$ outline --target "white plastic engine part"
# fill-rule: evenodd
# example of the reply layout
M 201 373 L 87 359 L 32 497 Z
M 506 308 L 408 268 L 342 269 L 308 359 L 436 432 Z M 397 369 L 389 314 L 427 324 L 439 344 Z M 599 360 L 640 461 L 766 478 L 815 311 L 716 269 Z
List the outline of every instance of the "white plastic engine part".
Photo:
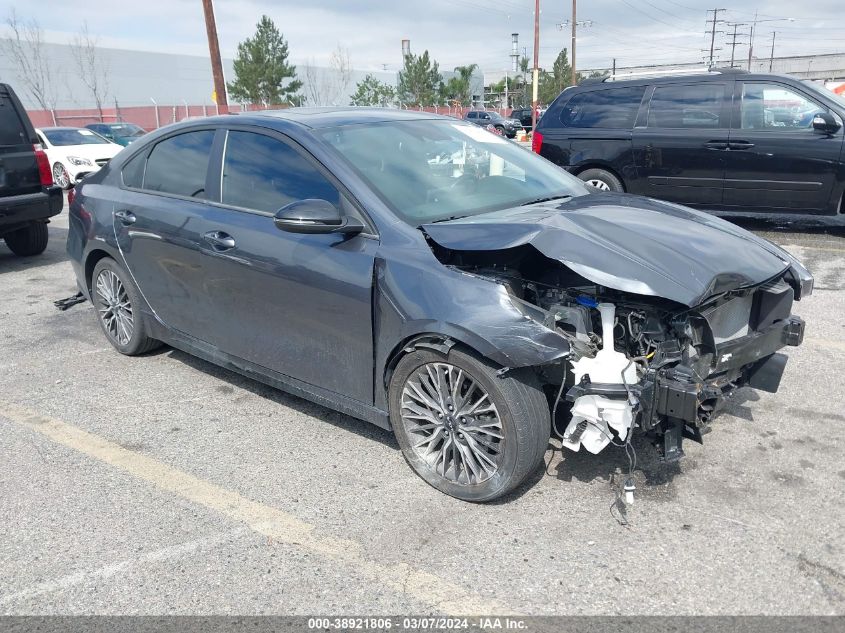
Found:
M 591 453 L 598 453 L 610 443 L 611 429 L 615 430 L 621 441 L 625 441 L 633 423 L 632 405 L 625 399 L 611 399 L 595 395 L 585 395 L 576 399 L 572 408 L 572 419 L 565 430 L 562 445 L 576 452 L 582 445 Z M 615 315 L 615 305 L 611 303 L 601 303 L 597 307 L 601 315 L 602 327 L 602 347 L 593 358 L 584 357 L 573 363 L 575 384 L 579 384 L 584 376 L 589 375 L 590 383 L 609 384 L 622 384 L 624 374 L 624 382 L 630 386 L 638 381 L 635 367 L 623 353 L 614 350 L 613 334 Z
M 580 383 L 583 376 L 588 375 L 592 383 L 611 384 L 623 384 L 622 376 L 624 371 L 625 381 L 629 386 L 638 380 L 635 367 L 623 353 L 616 352 L 614 348 L 613 336 L 615 313 L 615 305 L 611 303 L 599 303 L 598 308 L 601 315 L 602 327 L 602 347 L 593 358 L 584 357 L 573 363 L 575 384 Z
M 612 436 L 611 429 L 615 430 L 621 441 L 625 441 L 633 423 L 632 409 L 627 400 L 612 400 L 602 396 L 586 395 L 576 399 L 572 408 L 572 417 L 564 433 L 562 442 L 563 446 L 577 452 L 581 446 L 590 452 L 596 454 L 605 448 L 609 443 Z

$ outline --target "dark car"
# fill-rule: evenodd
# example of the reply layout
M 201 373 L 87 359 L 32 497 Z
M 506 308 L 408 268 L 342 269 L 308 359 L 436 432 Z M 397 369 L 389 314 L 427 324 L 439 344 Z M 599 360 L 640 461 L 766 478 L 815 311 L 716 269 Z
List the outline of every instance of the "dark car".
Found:
M 749 73 L 725 70 L 698 74 L 651 77 L 613 81 L 602 79 L 584 81 L 578 86 L 564 90 L 545 114 L 533 140 L 535 151 L 600 189 L 631 192 L 726 214 L 749 212 L 754 214 L 791 213 L 841 215 L 845 188 L 845 155 L 843 151 L 845 100 L 824 88 L 786 76 Z
M 38 255 L 45 250 L 48 242 L 48 226 L 49 218 L 61 212 L 63 205 L 62 189 L 53 185 L 52 174 L 48 158 L 38 142 L 35 131 L 25 111 L 11 87 L 0 83 L 0 237 L 14 254 L 21 256 Z
M 499 136 L 451 118 L 416 112 L 357 108 L 334 110 L 297 109 L 218 117 L 176 124 L 147 135 L 82 182 L 71 204 L 68 250 L 80 289 L 92 302 L 104 335 L 121 354 L 142 354 L 163 342 L 237 372 L 393 431 L 410 466 L 427 482 L 452 496 L 475 501 L 495 499 L 515 487 L 542 462 L 555 409 L 566 447 L 598 452 L 610 442 L 629 443 L 635 429 L 659 439 L 667 460 L 681 457 L 681 437 L 699 438 L 732 391 L 744 385 L 775 392 L 787 359 L 778 349 L 802 343 L 804 321 L 790 313 L 793 302 L 812 292 L 812 277 L 791 255 L 769 242 L 717 218 L 675 205 L 622 194 L 599 192 L 559 168 Z
M 491 125 L 508 138 L 514 138 L 518 130 L 522 129 L 522 125 L 518 120 L 511 118 L 506 118 L 494 111 L 481 111 L 473 110 L 466 113 L 465 120 L 471 123 L 484 127 Z
M 531 130 L 533 125 L 532 120 L 532 108 L 529 107 L 525 108 L 520 108 L 514 109 L 511 113 L 510 118 L 519 121 L 522 127 L 527 130 Z
M 122 146 L 126 146 L 146 134 L 145 130 L 139 126 L 131 123 L 121 122 L 113 123 L 97 123 L 86 125 L 87 128 L 99 134 L 109 140 Z

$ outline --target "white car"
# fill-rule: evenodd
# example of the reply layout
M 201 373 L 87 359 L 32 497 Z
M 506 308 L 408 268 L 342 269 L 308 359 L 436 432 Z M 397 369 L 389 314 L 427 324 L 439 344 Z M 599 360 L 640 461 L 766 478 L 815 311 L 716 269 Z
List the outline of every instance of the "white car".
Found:
M 119 152 L 124 147 L 110 141 L 88 129 L 73 127 L 48 127 L 35 130 L 51 165 L 54 182 L 65 189 L 76 183 L 87 174 L 97 171 Z

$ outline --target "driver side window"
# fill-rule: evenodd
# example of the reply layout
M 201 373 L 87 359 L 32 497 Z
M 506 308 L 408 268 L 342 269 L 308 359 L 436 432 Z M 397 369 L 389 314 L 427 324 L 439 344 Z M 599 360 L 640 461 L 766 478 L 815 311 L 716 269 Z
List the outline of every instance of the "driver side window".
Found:
M 215 134 L 215 130 L 200 130 L 181 134 L 165 139 L 156 144 L 149 156 L 144 175 L 143 188 L 146 190 L 202 199 L 206 198 L 205 186 L 206 176 L 213 139 Z
M 257 133 L 241 131 L 230 131 L 226 140 L 222 178 L 222 202 L 228 205 L 271 213 L 292 202 L 307 199 L 323 199 L 340 208 L 340 194 L 336 187 L 304 156 L 287 144 L 275 138 Z
M 779 132 L 793 132 L 797 130 L 812 131 L 812 119 L 817 112 L 827 112 L 827 110 L 801 94 L 783 85 L 768 83 L 745 82 L 743 86 L 741 108 L 741 128 Z

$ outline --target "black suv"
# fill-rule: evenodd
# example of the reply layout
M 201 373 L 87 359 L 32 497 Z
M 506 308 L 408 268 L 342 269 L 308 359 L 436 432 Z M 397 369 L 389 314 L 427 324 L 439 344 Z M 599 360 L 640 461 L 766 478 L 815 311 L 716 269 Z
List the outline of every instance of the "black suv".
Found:
M 498 113 L 493 111 L 478 111 L 474 110 L 466 113 L 465 118 L 466 121 L 485 127 L 491 125 L 499 130 L 503 134 L 509 138 L 515 137 L 518 130 L 522 129 L 522 124 L 517 120 L 510 118 L 505 118 Z
M 53 185 L 52 175 L 46 154 L 38 143 L 34 129 L 24 109 L 11 87 L 0 83 L 0 236 L 12 252 L 21 256 L 38 255 L 46 249 L 48 238 L 47 223 L 49 218 L 61 212 L 63 205 L 62 189 Z
M 619 80 L 605 79 L 588 80 L 561 93 L 538 124 L 533 143 L 533 150 L 600 189 L 630 192 L 719 212 L 842 214 L 845 185 L 845 155 L 843 151 L 845 100 L 822 87 L 787 76 L 748 73 L 731 69 L 704 73 Z
M 529 130 L 532 128 L 532 111 L 531 107 L 527 107 L 523 108 L 516 108 L 511 113 L 511 118 L 519 121 L 524 129 Z

